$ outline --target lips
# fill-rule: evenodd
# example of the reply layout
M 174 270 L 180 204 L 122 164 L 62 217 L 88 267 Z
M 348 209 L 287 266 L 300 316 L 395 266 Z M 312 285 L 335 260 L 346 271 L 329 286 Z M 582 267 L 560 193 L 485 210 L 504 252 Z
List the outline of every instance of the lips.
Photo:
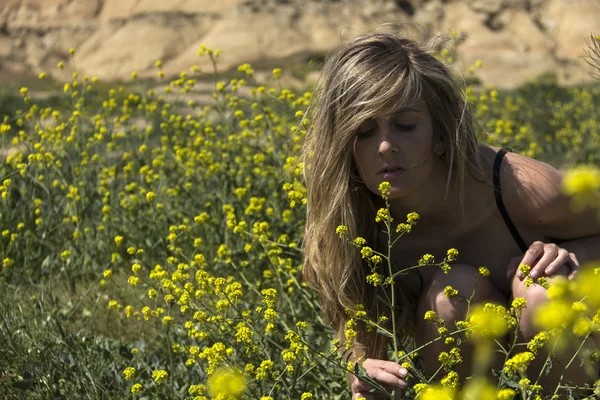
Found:
M 386 165 L 379 171 L 378 175 L 385 181 L 393 181 L 401 179 L 401 178 L 406 170 L 398 166 L 394 165 Z
M 395 172 L 403 170 L 404 169 L 399 166 L 395 165 L 386 164 L 379 170 L 378 174 L 382 174 Z

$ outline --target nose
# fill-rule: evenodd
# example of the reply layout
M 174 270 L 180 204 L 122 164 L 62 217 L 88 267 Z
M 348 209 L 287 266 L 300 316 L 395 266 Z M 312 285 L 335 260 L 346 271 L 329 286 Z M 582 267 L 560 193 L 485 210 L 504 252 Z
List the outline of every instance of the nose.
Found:
M 398 149 L 397 145 L 394 141 L 391 136 L 391 131 L 387 123 L 382 126 L 380 124 L 380 136 L 379 140 L 378 153 L 382 156 L 388 155 L 388 154 L 392 155 L 397 153 Z

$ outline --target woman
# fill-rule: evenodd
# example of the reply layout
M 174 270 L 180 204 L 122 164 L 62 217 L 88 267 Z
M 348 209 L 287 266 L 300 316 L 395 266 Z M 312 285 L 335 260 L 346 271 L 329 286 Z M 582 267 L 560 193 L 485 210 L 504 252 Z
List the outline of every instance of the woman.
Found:
M 324 313 L 342 340 L 347 319 L 345 308 L 355 309 L 357 304 L 364 305 L 369 317 L 376 321 L 386 307 L 378 300 L 376 288 L 364 282 L 368 270 L 356 248 L 336 235 L 336 226 L 347 226 L 349 238 L 365 237 L 370 246 L 382 252 L 387 249 L 387 238 L 375 222 L 376 210 L 385 206 L 378 189 L 383 180 L 390 183 L 390 212 L 395 221 L 404 221 L 408 213 L 417 212 L 421 217 L 410 233 L 397 242 L 392 251 L 392 260 L 397 271 L 413 266 L 427 252 L 442 260 L 450 248 L 458 248 L 460 264 L 453 264 L 449 274 L 431 265 L 397 278 L 396 315 L 402 340 L 414 337 L 418 346 L 438 336 L 437 329 L 425 322 L 423 316 L 427 310 L 434 310 L 448 327 L 454 328 L 454 322 L 465 318 L 467 306 L 465 299 L 474 291 L 473 302 L 493 302 L 508 305 L 511 298 L 524 297 L 527 302 L 519 327 L 525 341 L 537 334 L 531 320 L 532 310 L 546 299 L 546 289 L 538 285 L 527 287 L 517 267 L 521 264 L 532 265 L 531 277 L 575 276 L 581 262 L 600 259 L 600 224 L 591 209 L 578 214 L 571 211 L 568 198 L 559 191 L 562 173 L 549 165 L 530 158 L 478 143 L 474 132 L 472 116 L 459 86 L 445 66 L 413 41 L 388 33 L 377 33 L 358 37 L 328 56 L 312 105 L 313 124 L 306 137 L 303 149 L 307 195 L 307 216 L 304 247 L 304 278 L 309 285 L 319 291 Z M 353 350 L 362 353 L 367 374 L 390 388 L 407 388 L 407 371 L 396 363 L 385 360 L 387 339 L 363 328 L 358 330 Z M 439 341 L 419 352 L 425 371 L 433 373 L 438 367 L 437 355 L 448 348 Z M 368 397 L 369 386 L 350 376 L 353 398 Z M 462 379 L 470 375 L 470 348 L 463 348 L 464 362 L 456 368 Z M 567 369 L 566 379 L 581 383 L 589 379 L 576 368 Z M 491 274 L 477 283 L 477 268 L 484 264 Z M 453 286 L 462 295 L 449 298 L 443 294 L 446 286 Z M 558 367 L 543 379 L 555 383 Z

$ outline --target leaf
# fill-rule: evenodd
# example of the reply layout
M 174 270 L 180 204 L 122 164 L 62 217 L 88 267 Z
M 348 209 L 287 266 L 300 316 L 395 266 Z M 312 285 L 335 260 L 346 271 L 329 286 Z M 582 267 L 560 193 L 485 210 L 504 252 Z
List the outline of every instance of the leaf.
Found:
M 509 387 L 520 391 L 521 387 L 519 384 L 511 380 L 506 379 L 504 383 Z
M 345 363 L 349 363 L 348 362 L 353 354 L 353 353 L 351 350 L 346 356 L 345 352 L 349 350 L 345 350 L 343 355 L 342 358 L 343 359 Z M 345 356 L 345 360 L 344 358 Z

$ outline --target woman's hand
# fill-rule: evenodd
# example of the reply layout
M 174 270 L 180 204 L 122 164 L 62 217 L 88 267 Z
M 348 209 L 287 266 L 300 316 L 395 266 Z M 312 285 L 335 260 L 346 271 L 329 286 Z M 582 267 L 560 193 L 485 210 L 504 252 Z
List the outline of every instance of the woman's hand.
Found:
M 368 376 L 377 381 L 391 390 L 396 388 L 396 393 L 400 392 L 398 389 L 404 390 L 408 385 L 406 379 L 408 375 L 408 371 L 400 365 L 395 362 L 368 358 L 362 364 Z M 354 380 L 351 384 L 352 396 L 352 400 L 363 398 L 370 400 L 376 400 L 375 393 L 368 393 L 374 388 L 367 383 L 361 381 L 354 376 Z
M 523 280 L 524 276 L 518 268 L 521 264 L 526 264 L 532 267 L 529 274 L 533 279 L 543 276 L 551 276 L 559 270 L 562 265 L 566 265 L 570 270 L 568 279 L 572 279 L 578 271 L 580 267 L 579 262 L 574 253 L 570 253 L 566 250 L 553 243 L 544 243 L 540 241 L 535 241 L 523 255 L 511 258 L 507 270 L 507 277 L 511 280 L 515 273 L 519 279 Z

